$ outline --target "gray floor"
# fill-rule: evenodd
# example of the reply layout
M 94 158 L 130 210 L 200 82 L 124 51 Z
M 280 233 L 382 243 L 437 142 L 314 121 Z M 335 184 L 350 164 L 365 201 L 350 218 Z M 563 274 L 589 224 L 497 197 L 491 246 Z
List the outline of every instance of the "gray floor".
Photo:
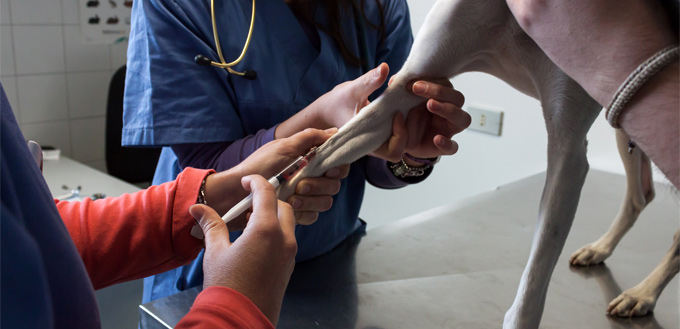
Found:
M 545 177 L 541 174 L 504 186 L 497 190 L 368 231 L 367 235 L 353 237 L 327 255 L 297 265 L 286 294 L 278 328 L 500 328 L 505 311 L 512 303 L 523 267 L 527 259 L 538 211 L 538 205 Z M 656 200 L 643 212 L 638 223 L 621 242 L 613 256 L 604 265 L 581 268 L 569 267 L 567 260 L 572 251 L 598 238 L 608 227 L 616 213 L 625 190 L 625 179 L 621 176 L 591 170 L 588 176 L 574 224 L 563 253 L 552 277 L 541 328 L 679 328 L 678 277 L 671 281 L 659 300 L 653 316 L 630 319 L 621 319 L 605 315 L 606 304 L 623 290 L 633 286 L 650 273 L 670 246 L 673 234 L 678 228 L 679 211 L 677 199 L 665 187 L 659 186 Z M 187 312 L 199 290 L 192 290 L 144 305 L 145 309 L 171 326 Z M 142 316 L 150 320 L 148 328 L 160 328 L 150 316 Z

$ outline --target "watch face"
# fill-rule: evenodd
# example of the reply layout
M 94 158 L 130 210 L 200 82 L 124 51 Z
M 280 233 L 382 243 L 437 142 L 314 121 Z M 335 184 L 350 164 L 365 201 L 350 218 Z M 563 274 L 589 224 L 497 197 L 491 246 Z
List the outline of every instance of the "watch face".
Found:
M 411 167 L 406 164 L 403 160 L 397 163 L 390 163 L 389 167 L 392 171 L 395 176 L 403 178 L 410 177 L 419 177 L 424 175 L 425 173 L 431 166 L 427 164 L 421 167 Z

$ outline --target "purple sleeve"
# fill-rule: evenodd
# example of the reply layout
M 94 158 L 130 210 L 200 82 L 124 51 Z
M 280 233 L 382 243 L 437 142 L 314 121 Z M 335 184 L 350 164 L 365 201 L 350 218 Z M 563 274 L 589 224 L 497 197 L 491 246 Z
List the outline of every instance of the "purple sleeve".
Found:
M 260 147 L 274 139 L 276 126 L 266 130 L 260 130 L 256 134 L 247 136 L 242 139 L 232 142 L 181 144 L 173 145 L 172 149 L 178 158 L 181 169 L 188 167 L 203 169 L 214 169 L 217 171 L 223 171 L 232 168 L 238 164 Z M 375 157 L 368 156 L 363 159 L 363 168 L 368 182 L 377 187 L 387 189 L 394 189 L 403 187 L 407 185 L 417 183 L 425 179 L 429 174 L 429 170 L 426 174 L 415 181 L 404 180 L 396 177 L 389 168 L 386 161 Z
M 363 166 L 367 181 L 371 184 L 377 187 L 387 189 L 394 189 L 403 187 L 407 185 L 416 184 L 425 180 L 433 172 L 433 167 L 427 168 L 422 176 L 401 178 L 395 176 L 389 166 L 387 161 L 378 158 L 367 156 L 364 160 Z
M 172 149 L 178 159 L 181 168 L 191 167 L 202 169 L 214 169 L 217 171 L 223 171 L 232 168 L 238 164 L 260 147 L 274 139 L 276 126 L 266 130 L 263 129 L 252 135 L 247 136 L 239 140 L 231 142 L 204 143 L 182 144 L 172 145 Z

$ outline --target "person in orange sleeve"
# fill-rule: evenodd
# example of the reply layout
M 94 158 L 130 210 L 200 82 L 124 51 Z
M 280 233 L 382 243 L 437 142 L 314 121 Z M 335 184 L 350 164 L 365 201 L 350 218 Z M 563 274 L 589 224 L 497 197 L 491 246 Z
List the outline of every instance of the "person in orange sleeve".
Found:
M 308 129 L 291 137 L 269 143 L 236 167 L 225 172 L 187 168 L 173 181 L 135 193 L 93 201 L 87 198 L 81 202 L 58 201 L 52 198 L 38 166 L 30 152 L 16 122 L 3 89 L 0 84 L 0 164 L 1 273 L 0 328 L 97 328 L 101 325 L 93 290 L 158 273 L 188 263 L 205 247 L 204 289 L 198 296 L 191 310 L 175 328 L 273 328 L 277 322 L 285 289 L 293 269 L 297 247 L 294 233 L 295 215 L 290 205 L 277 200 L 274 187 L 260 175 L 273 175 L 285 165 L 332 135 L 334 131 Z M 306 179 L 314 194 L 306 211 L 322 211 L 328 207 L 341 179 L 348 175 L 349 165 L 329 170 L 326 177 Z M 224 224 L 218 213 L 224 213 L 238 201 L 229 196 L 242 187 L 254 194 L 253 210 L 248 219 Z M 229 230 L 244 230 L 243 236 L 234 243 L 229 242 Z M 195 238 L 191 232 L 198 223 L 203 233 L 204 239 Z M 206 205 L 197 203 L 202 189 Z

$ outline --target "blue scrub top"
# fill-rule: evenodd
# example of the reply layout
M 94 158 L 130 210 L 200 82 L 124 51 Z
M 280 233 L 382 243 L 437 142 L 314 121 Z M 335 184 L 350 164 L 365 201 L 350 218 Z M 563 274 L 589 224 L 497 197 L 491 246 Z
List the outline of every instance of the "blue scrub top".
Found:
M 3 89 L 0 84 L 0 222 L 0 266 L 1 270 L 0 291 L 0 328 L 100 328 L 100 322 L 95 293 L 79 253 L 60 216 L 44 179 L 26 144 L 24 137 L 19 129 Z
M 295 16 L 283 0 L 257 0 L 255 26 L 249 49 L 243 61 L 233 69 L 238 71 L 256 70 L 258 79 L 252 80 L 229 74 L 223 69 L 199 66 L 193 60 L 198 53 L 214 60 L 218 58 L 215 50 L 210 15 L 210 0 L 147 0 L 134 2 L 128 58 L 124 106 L 124 123 L 122 143 L 127 146 L 167 146 L 175 144 L 235 141 L 263 129 L 269 129 L 289 118 L 338 84 L 362 75 L 362 69 L 346 63 L 331 36 L 319 30 L 320 46 L 319 50 L 312 44 Z M 299 261 L 325 254 L 362 226 L 358 216 L 364 192 L 365 176 L 361 166 L 353 165 L 339 192 L 334 198 L 334 208 L 322 214 L 314 225 L 296 227 Z M 392 73 L 397 72 L 405 61 L 413 40 L 406 0 L 379 0 L 383 7 L 386 35 L 383 41 L 379 32 L 363 23 L 368 68 L 372 68 L 383 62 L 387 62 Z M 239 56 L 247 36 L 250 21 L 252 0 L 215 1 L 217 25 L 224 59 L 229 62 Z M 176 157 L 169 147 L 164 147 L 153 183 L 158 184 L 174 179 L 181 170 Z M 350 49 L 356 54 L 360 54 L 359 38 L 360 30 L 354 22 L 353 14 L 347 13 L 343 22 L 343 34 Z M 363 2 L 366 16 L 376 26 L 381 22 L 378 8 L 372 0 Z M 317 21 L 325 21 L 322 0 L 316 12 Z M 181 290 L 197 283 L 177 283 L 175 287 Z M 200 264 L 185 272 L 200 271 Z M 194 274 L 175 274 L 180 277 Z

